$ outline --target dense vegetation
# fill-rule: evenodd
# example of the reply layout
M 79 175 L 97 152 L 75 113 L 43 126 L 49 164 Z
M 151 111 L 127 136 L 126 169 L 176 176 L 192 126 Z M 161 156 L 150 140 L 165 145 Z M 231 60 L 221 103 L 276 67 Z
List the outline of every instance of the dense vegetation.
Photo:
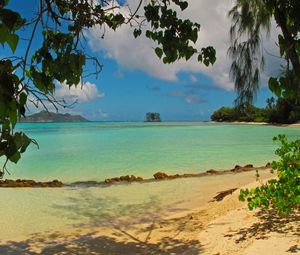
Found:
M 268 114 L 268 110 L 263 108 L 258 108 L 252 105 L 248 105 L 248 106 L 242 109 L 238 107 L 222 107 L 214 112 L 211 117 L 212 122 L 213 121 L 222 122 L 232 122 L 236 121 L 241 122 L 267 122 L 269 121 Z
M 251 104 L 244 104 L 243 106 L 235 107 L 222 107 L 214 112 L 211 117 L 211 121 L 224 122 L 235 122 L 233 121 L 242 122 L 257 122 L 280 123 L 284 123 L 288 124 L 295 123 L 300 121 L 300 106 L 282 98 L 279 98 L 275 104 L 274 98 L 272 98 L 267 100 L 267 106 L 264 108 L 260 108 L 256 107 Z

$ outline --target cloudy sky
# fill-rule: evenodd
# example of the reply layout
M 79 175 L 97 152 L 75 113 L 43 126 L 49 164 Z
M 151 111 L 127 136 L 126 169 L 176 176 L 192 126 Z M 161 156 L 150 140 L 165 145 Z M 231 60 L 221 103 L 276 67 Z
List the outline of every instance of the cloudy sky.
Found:
M 108 121 L 140 121 L 144 120 L 146 112 L 153 111 L 161 113 L 162 120 L 208 120 L 213 111 L 222 106 L 231 106 L 236 96 L 233 85 L 229 78 L 230 59 L 226 56 L 229 43 L 229 34 L 230 20 L 226 16 L 232 5 L 232 0 L 190 0 L 188 8 L 181 15 L 201 24 L 201 29 L 199 33 L 199 39 L 196 45 L 199 48 L 211 45 L 217 50 L 217 61 L 213 67 L 207 67 L 193 59 L 187 62 L 183 61 L 168 65 L 162 64 L 153 51 L 155 44 L 143 36 L 135 39 L 132 34 L 133 29 L 128 26 L 121 27 L 116 32 L 106 31 L 104 39 L 101 38 L 103 31 L 96 27 L 86 33 L 86 48 L 89 54 L 96 56 L 104 66 L 103 70 L 97 78 L 92 76 L 83 80 L 83 84 L 71 89 L 63 84 L 57 84 L 56 96 L 71 101 L 76 99 L 77 103 L 68 112 L 80 114 L 91 120 Z M 270 39 L 264 38 L 264 47 L 268 66 L 262 75 L 261 89 L 256 100 L 256 105 L 264 107 L 266 99 L 271 96 L 266 86 L 267 77 L 278 72 L 279 65 L 278 59 L 270 54 L 278 55 L 278 50 L 275 43 L 276 29 L 274 25 L 271 30 Z M 10 1 L 19 3 L 10 5 L 26 15 L 32 14 L 32 8 L 27 1 Z M 27 42 L 21 42 L 16 53 L 22 54 Z M 127 0 L 133 9 L 137 2 L 136 0 Z M 93 66 L 88 64 L 87 69 L 93 70 Z M 36 111 L 33 106 L 29 108 L 32 112 Z M 123 13 L 128 10 L 124 6 Z

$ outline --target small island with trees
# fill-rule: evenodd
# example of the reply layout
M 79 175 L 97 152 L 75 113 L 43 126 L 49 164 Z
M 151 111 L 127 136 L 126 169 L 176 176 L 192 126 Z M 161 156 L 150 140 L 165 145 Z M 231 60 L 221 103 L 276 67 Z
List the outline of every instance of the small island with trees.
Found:
M 159 113 L 153 112 L 148 112 L 146 115 L 146 121 L 144 122 L 161 122 L 161 118 Z

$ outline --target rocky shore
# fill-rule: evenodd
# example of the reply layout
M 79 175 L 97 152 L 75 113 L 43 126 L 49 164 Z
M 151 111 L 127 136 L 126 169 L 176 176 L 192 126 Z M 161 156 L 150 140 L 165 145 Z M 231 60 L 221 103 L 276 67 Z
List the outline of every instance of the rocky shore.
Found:
M 22 179 L 12 180 L 7 179 L 5 180 L 0 180 L 0 187 L 5 188 L 15 188 L 28 187 L 33 188 L 31 187 L 42 188 L 56 188 L 64 186 L 64 184 L 60 181 L 56 180 L 45 182 L 39 182 L 32 180 L 20 180 Z
M 248 164 L 244 166 L 236 165 L 234 168 L 226 170 L 217 170 L 211 169 L 201 173 L 190 173 L 170 175 L 162 171 L 157 172 L 152 176 L 155 178 L 145 179 L 137 176 L 131 175 L 109 178 L 102 181 L 88 181 L 76 182 L 69 184 L 65 184 L 58 180 L 49 181 L 45 182 L 40 182 L 32 180 L 20 180 L 22 179 L 14 180 L 10 180 L 8 179 L 4 180 L 0 180 L 0 188 L 58 188 L 66 186 L 70 186 L 74 187 L 79 186 L 89 187 L 94 186 L 103 186 L 128 183 L 139 182 L 139 183 L 157 181 L 168 180 L 172 180 L 180 178 L 187 178 L 208 176 L 215 175 L 231 174 L 266 169 L 271 167 L 271 163 L 268 162 L 265 166 L 255 167 L 251 164 Z

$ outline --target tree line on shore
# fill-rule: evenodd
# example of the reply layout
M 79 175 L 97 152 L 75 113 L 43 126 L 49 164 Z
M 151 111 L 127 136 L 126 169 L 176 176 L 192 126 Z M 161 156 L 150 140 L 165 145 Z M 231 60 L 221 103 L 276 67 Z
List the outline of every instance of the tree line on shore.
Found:
M 296 123 L 300 121 L 300 105 L 294 102 L 287 100 L 283 98 L 278 98 L 276 102 L 273 96 L 267 100 L 267 104 L 265 108 L 256 107 L 252 104 L 248 103 L 241 105 L 243 106 L 227 107 L 222 107 L 215 111 L 211 116 L 211 121 L 224 122 L 232 122 L 236 121 L 241 122 L 257 122 L 280 123 L 284 123 L 289 124 Z

